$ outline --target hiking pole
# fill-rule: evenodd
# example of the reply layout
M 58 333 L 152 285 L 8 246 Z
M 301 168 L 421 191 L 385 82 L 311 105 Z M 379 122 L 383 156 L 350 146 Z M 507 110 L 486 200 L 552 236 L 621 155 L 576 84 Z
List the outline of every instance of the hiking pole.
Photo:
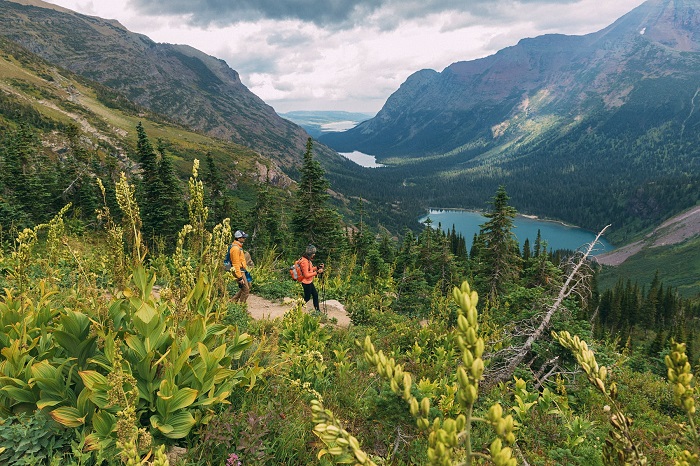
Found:
M 325 286 L 326 288 L 325 281 L 326 283 L 325 276 L 325 265 L 324 267 L 324 271 L 321 275 L 320 279 L 321 283 L 321 294 L 322 306 L 322 310 L 325 316 L 327 316 L 327 305 L 325 299 Z

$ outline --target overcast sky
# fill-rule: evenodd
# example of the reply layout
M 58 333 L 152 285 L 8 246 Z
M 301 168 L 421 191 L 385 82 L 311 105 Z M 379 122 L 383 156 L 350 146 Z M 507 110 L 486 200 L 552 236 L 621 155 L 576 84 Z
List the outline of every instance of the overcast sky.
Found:
M 280 113 L 296 110 L 340 110 L 376 113 L 390 96 L 413 72 L 427 68 L 441 71 L 452 63 L 487 56 L 524 38 L 549 33 L 581 35 L 600 30 L 640 4 L 642 0 L 231 0 L 49 0 L 49 2 L 86 14 L 117 20 L 131 31 L 144 34 L 158 42 L 187 44 L 225 61 L 240 74 L 242 83 Z

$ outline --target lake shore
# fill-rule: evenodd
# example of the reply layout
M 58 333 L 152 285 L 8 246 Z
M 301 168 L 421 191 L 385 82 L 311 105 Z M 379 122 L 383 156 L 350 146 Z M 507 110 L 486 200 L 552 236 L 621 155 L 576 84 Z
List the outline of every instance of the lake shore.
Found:
M 531 214 L 519 214 L 514 218 L 512 232 L 522 247 L 527 239 L 532 245 L 534 240 L 540 236 L 542 242 L 547 244 L 547 248 L 553 250 L 580 250 L 587 247 L 596 238 L 597 233 L 559 220 L 542 218 Z M 447 233 L 452 227 L 466 238 L 470 238 L 474 235 L 479 234 L 482 225 L 488 221 L 487 212 L 474 209 L 454 208 L 441 208 L 431 207 L 426 214 L 417 219 L 419 223 L 425 223 L 429 218 L 432 226 L 438 226 Z M 602 237 L 592 255 L 613 251 L 615 247 Z

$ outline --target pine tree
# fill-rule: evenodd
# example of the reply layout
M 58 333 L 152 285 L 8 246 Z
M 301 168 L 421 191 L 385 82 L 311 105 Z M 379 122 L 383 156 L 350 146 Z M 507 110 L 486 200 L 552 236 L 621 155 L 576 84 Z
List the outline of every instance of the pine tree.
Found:
M 206 155 L 206 169 L 203 181 L 208 193 L 207 204 L 210 213 L 209 218 L 209 222 L 212 226 L 221 222 L 226 218 L 231 218 L 235 223 L 238 219 L 239 215 L 233 215 L 234 209 L 230 199 L 226 196 L 224 180 L 214 159 L 210 151 Z
M 531 249 L 530 245 L 529 238 L 526 238 L 524 242 L 523 247 L 522 258 L 525 263 L 530 259 L 531 255 Z
M 18 128 L 6 135 L 3 142 L 2 165 L 2 178 L 7 206 L 3 211 L 12 218 L 12 222 L 25 227 L 48 220 L 60 208 L 54 202 L 60 200 L 57 178 L 57 167 L 53 161 L 41 153 L 42 145 L 36 133 L 27 124 L 21 124 Z
M 282 246 L 288 244 L 288 232 L 286 228 L 281 209 L 276 205 L 276 201 L 270 193 L 268 183 L 261 185 L 258 190 L 256 203 L 247 216 L 250 222 L 246 227 L 251 235 L 251 253 L 268 250 L 274 247 Z
M 494 303 L 497 298 L 504 290 L 506 286 L 516 280 L 520 272 L 521 262 L 518 243 L 512 231 L 516 210 L 507 203 L 509 199 L 504 186 L 500 185 L 492 201 L 492 210 L 484 215 L 489 220 L 481 226 L 480 235 L 484 243 L 483 247 L 479 252 L 480 263 L 477 269 L 477 277 L 485 289 L 487 298 Z
M 325 178 L 325 174 L 319 162 L 313 158 L 313 144 L 312 139 L 308 137 L 301 173 L 301 177 L 296 194 L 296 201 L 293 212 L 292 223 L 292 229 L 295 234 L 298 248 L 302 250 L 308 244 L 313 244 L 317 246 L 319 258 L 325 258 L 344 248 L 344 238 L 341 228 L 341 222 L 339 214 L 329 206 L 329 183 Z
M 161 207 L 159 197 L 162 190 L 161 181 L 158 175 L 158 163 L 157 156 L 147 136 L 144 127 L 140 121 L 136 126 L 137 134 L 137 143 L 136 156 L 141 168 L 141 180 L 137 187 L 137 198 L 141 210 L 142 226 L 142 230 L 145 240 L 150 241 L 160 234 L 160 215 L 158 211 Z
M 535 257 L 539 256 L 541 253 L 546 252 L 546 246 L 543 251 L 541 235 L 541 231 L 542 230 L 538 229 L 536 239 L 535 241 L 534 254 Z
M 167 245 L 174 248 L 178 233 L 185 221 L 186 210 L 184 205 L 181 184 L 179 179 L 177 178 L 172 160 L 165 152 L 163 144 L 159 140 L 158 149 L 160 159 L 157 164 L 157 170 L 158 178 L 156 187 L 159 192 L 155 193 L 159 202 L 158 209 L 155 210 L 153 219 L 159 235 L 165 240 Z
M 69 156 L 64 158 L 59 165 L 60 173 L 58 179 L 63 181 L 61 195 L 62 205 L 71 203 L 75 212 L 83 215 L 81 216 L 92 218 L 94 213 L 100 206 L 100 199 L 98 185 L 93 179 L 94 173 L 99 173 L 101 169 L 92 151 L 85 147 L 80 138 L 81 134 L 79 128 L 75 125 L 71 125 L 65 132 L 69 139 Z

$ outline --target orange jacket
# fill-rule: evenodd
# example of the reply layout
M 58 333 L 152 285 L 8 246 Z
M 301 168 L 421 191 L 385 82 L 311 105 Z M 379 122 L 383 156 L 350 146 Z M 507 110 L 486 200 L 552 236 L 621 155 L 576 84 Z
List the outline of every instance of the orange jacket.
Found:
M 244 271 L 247 265 L 244 253 L 242 246 L 238 241 L 234 241 L 231 248 L 230 253 L 230 257 L 232 266 L 231 269 L 236 279 L 239 279 L 244 276 Z
M 312 283 L 313 279 L 318 273 L 318 269 L 312 263 L 310 259 L 302 256 L 300 264 L 303 277 L 302 284 L 308 284 Z

